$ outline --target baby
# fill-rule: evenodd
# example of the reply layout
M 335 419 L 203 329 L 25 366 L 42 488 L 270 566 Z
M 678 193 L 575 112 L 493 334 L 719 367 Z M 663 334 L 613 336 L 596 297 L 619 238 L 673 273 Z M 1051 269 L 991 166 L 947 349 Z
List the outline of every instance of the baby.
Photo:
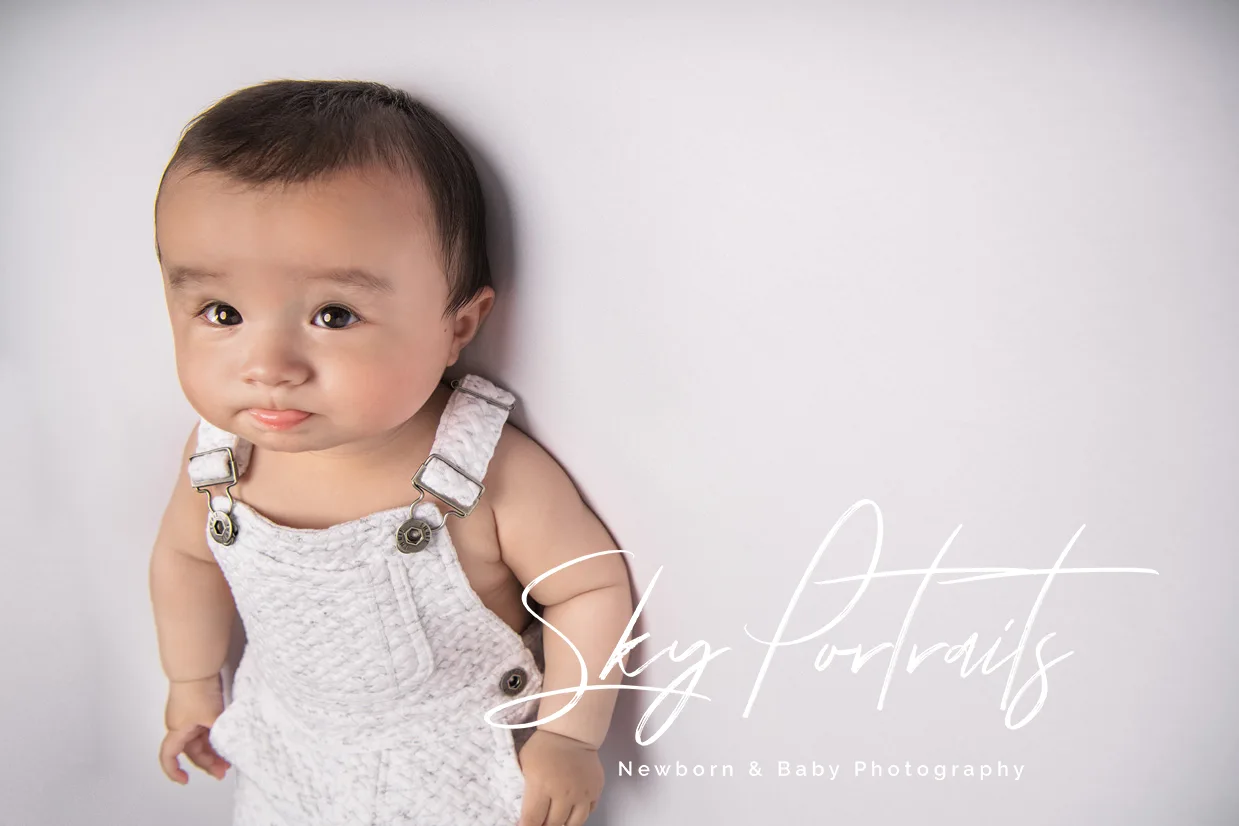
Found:
M 628 573 L 614 542 L 555 460 L 506 420 L 516 397 L 479 375 L 444 379 L 493 307 L 482 191 L 468 154 L 442 121 L 405 92 L 372 82 L 279 80 L 236 91 L 197 117 L 186 130 L 164 174 L 156 200 L 156 238 L 181 387 L 197 415 L 151 557 L 150 588 L 161 661 L 169 682 L 160 765 L 175 782 L 188 783 L 179 755 L 218 779 L 235 768 L 234 826 L 346 824 L 581 826 L 604 787 L 598 751 L 609 727 L 622 668 L 600 677 L 632 612 Z M 236 606 L 248 639 L 225 709 L 222 677 Z

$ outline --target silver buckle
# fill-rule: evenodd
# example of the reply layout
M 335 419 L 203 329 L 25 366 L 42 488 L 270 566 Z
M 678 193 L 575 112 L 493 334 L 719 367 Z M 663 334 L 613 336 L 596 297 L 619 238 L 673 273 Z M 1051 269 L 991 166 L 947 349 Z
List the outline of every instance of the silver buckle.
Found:
M 231 515 L 234 504 L 230 491 L 237 481 L 235 458 L 231 447 L 226 446 L 197 453 L 191 455 L 188 464 L 196 458 L 224 451 L 228 459 L 228 476 L 220 479 L 212 479 L 193 485 L 196 490 L 207 495 L 209 513 L 208 520 L 208 530 L 212 538 L 223 545 L 228 546 L 234 544 L 237 533 L 237 526 Z M 214 499 L 209 489 L 211 485 L 227 483 L 224 492 L 228 502 L 227 507 L 222 510 L 216 509 Z
M 475 479 L 454 463 L 437 453 L 433 453 L 422 464 L 412 479 L 412 485 L 422 492 L 413 504 L 414 508 L 423 499 L 425 493 L 430 493 L 445 503 L 460 518 L 465 518 L 475 509 L 483 494 L 485 487 L 479 480 Z M 443 462 L 474 484 L 479 488 L 478 496 L 473 503 L 467 506 L 423 484 L 422 478 L 429 464 L 434 458 Z
M 229 475 L 223 478 L 194 485 L 195 489 L 201 492 L 207 487 L 217 484 L 221 484 L 227 482 L 229 488 L 237 483 L 235 458 L 231 447 L 225 446 L 193 454 L 188 458 L 190 464 L 194 459 L 222 451 L 226 453 L 228 460 Z

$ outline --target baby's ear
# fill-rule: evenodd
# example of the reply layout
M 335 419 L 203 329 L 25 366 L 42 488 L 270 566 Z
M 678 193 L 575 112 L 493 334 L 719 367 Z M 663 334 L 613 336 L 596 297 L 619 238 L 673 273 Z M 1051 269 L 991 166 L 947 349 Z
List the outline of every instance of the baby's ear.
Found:
M 466 306 L 456 312 L 453 324 L 453 339 L 449 361 L 446 366 L 452 366 L 457 362 L 460 352 L 475 338 L 493 307 L 495 296 L 494 289 L 488 286 L 482 288 Z

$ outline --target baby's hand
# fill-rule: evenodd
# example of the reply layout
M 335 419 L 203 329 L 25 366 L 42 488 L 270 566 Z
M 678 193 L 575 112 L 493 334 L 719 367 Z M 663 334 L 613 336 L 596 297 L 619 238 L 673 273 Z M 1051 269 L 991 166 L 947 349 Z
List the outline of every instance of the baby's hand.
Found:
M 519 762 L 525 778 L 525 789 L 521 816 L 517 826 L 582 826 L 594 808 L 604 784 L 603 768 L 596 748 L 566 736 L 539 729 L 528 740 L 518 753 Z
M 224 709 L 220 675 L 200 680 L 170 683 L 165 719 L 168 732 L 161 745 L 159 757 L 162 769 L 169 778 L 181 784 L 189 783 L 189 775 L 180 768 L 178 757 L 183 751 L 194 765 L 221 780 L 230 764 L 215 752 L 208 739 L 210 728 Z

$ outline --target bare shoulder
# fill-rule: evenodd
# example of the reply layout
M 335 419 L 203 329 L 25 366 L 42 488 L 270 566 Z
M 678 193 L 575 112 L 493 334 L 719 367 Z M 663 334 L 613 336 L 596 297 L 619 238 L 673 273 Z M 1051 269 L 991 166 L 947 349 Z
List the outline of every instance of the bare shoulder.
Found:
M 532 487 L 538 487 L 552 496 L 567 497 L 569 488 L 573 496 L 579 496 L 576 488 L 561 465 L 536 441 L 510 422 L 505 422 L 501 435 L 497 443 L 487 472 L 486 485 L 492 496 L 492 507 L 497 509 L 501 502 L 512 497 L 519 497 L 522 490 L 527 491 Z
M 206 561 L 215 562 L 206 540 L 205 531 L 208 508 L 206 495 L 197 491 L 191 484 L 188 474 L 188 461 L 196 449 L 198 427 L 195 423 L 185 444 L 178 468 L 178 474 L 168 503 L 165 509 L 155 544 L 156 551 L 170 551 L 184 553 Z
M 505 424 L 486 476 L 502 560 L 524 585 L 550 569 L 586 555 L 616 548 L 615 541 L 595 513 L 586 505 L 572 479 L 558 461 L 535 440 L 509 422 Z M 541 605 L 553 605 L 578 593 L 628 580 L 620 554 L 610 554 L 575 563 L 559 574 L 547 578 L 529 592 Z

